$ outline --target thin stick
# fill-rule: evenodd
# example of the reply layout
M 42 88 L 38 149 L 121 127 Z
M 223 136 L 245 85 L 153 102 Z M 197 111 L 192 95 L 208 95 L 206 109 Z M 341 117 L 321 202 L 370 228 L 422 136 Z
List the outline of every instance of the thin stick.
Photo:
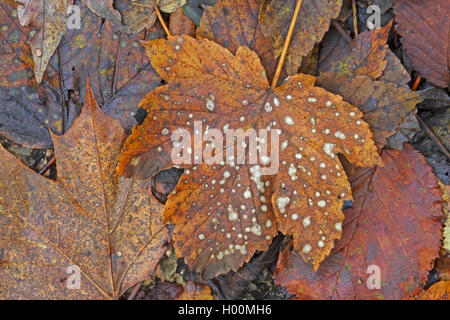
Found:
M 418 76 L 417 77 L 411 89 L 412 91 L 416 91 L 422 79 L 420 75 Z
M 55 162 L 56 160 L 55 156 L 53 156 L 47 163 L 39 172 L 40 175 L 44 175 Z
M 450 153 L 442 143 L 439 139 L 434 133 L 428 126 L 422 118 L 418 115 L 416 115 L 416 117 L 422 126 L 426 133 L 438 146 L 441 150 L 444 155 L 446 155 L 447 158 L 450 159 Z
M 353 22 L 355 37 L 358 35 L 357 17 L 356 1 L 357 0 L 352 0 L 352 6 L 353 18 Z
M 430 139 L 432 139 L 438 146 L 444 155 L 449 159 L 450 159 L 450 153 L 447 149 L 435 134 L 433 131 L 419 115 L 416 115 L 416 117 Z M 420 75 L 418 75 L 411 89 L 412 91 L 416 91 L 422 79 Z
M 156 4 L 154 8 L 157 15 L 158 19 L 163 27 L 167 35 L 167 36 L 171 36 L 171 34 L 165 22 L 159 9 L 157 4 Z M 158 3 L 159 1 L 156 2 Z
M 273 89 L 275 88 L 278 82 L 279 77 L 286 57 L 287 51 L 289 47 L 293 32 L 302 3 L 302 0 L 297 0 L 297 2 L 291 22 L 289 27 L 288 32 L 282 51 L 274 77 L 271 86 L 272 90 Z
M 137 295 L 142 287 L 143 283 L 142 281 L 138 283 L 137 283 L 133 289 L 129 297 L 128 296 L 128 300 L 134 300 Z
M 331 22 L 331 23 L 336 30 L 342 35 L 347 43 L 349 43 L 353 40 L 352 39 L 350 36 L 342 27 L 336 20 L 332 19 Z

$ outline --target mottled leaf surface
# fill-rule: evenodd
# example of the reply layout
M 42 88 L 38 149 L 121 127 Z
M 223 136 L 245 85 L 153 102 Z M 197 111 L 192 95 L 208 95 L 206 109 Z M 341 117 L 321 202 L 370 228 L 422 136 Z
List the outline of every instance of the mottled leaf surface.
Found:
M 337 241 L 331 254 L 322 263 L 316 273 L 296 252 L 287 247 L 280 256 L 274 277 L 277 283 L 285 287 L 299 298 L 305 299 L 405 299 L 417 293 L 425 283 L 434 260 L 438 256 L 441 243 L 442 199 L 437 179 L 423 157 L 409 145 L 405 144 L 403 151 L 385 149 L 382 154 L 385 167 L 355 170 L 351 177 L 354 200 L 354 208 L 346 211 L 342 237 Z M 381 280 L 381 289 L 369 290 L 366 284 L 374 269 L 368 270 L 370 265 L 379 267 Z
M 156 40 L 144 43 L 155 70 L 169 83 L 150 92 L 139 105 L 149 113 L 143 124 L 134 129 L 123 150 L 118 168 L 118 174 L 145 178 L 171 165 L 172 142 L 171 134 L 182 127 L 192 132 L 196 120 L 211 128 L 217 128 L 223 132 L 226 128 L 242 130 L 268 128 L 278 132 L 280 144 L 279 172 L 273 176 L 262 175 L 261 171 L 266 165 L 259 161 L 254 165 L 243 159 L 223 158 L 216 164 L 183 165 L 185 170 L 173 194 L 169 196 L 165 209 L 165 221 L 175 223 L 174 244 L 178 256 L 183 256 L 190 267 L 207 278 L 238 268 L 258 250 L 266 250 L 279 228 L 284 234 L 294 234 L 296 247 L 305 260 L 317 267 L 332 248 L 334 239 L 340 237 L 343 215 L 341 210 L 344 200 L 351 200 L 350 186 L 336 153 L 342 153 L 357 165 L 370 166 L 380 162 L 371 134 L 358 109 L 343 101 L 341 97 L 314 86 L 315 77 L 299 74 L 291 77 L 278 88 L 271 90 L 264 70 L 256 54 L 246 47 L 238 48 L 235 55 L 210 40 L 196 40 L 186 36 L 175 36 L 165 40 Z M 249 146 L 237 141 L 244 149 L 247 158 Z M 214 152 L 224 151 L 221 144 Z M 203 146 L 199 143 L 192 150 Z
M 450 38 L 450 2 L 446 0 L 423 1 L 419 0 L 396 0 L 394 10 L 397 24 L 396 29 L 402 38 L 401 39 L 407 57 L 409 58 L 420 75 L 436 85 L 444 88 L 448 87 L 450 82 L 450 48 L 449 44 Z
M 263 34 L 262 27 L 258 20 L 260 9 L 260 0 L 250 0 L 246 1 L 232 0 L 220 0 L 213 6 L 207 7 L 200 21 L 200 25 L 197 31 L 197 37 L 206 38 L 215 42 L 228 49 L 234 54 L 240 46 L 246 46 L 257 53 L 266 72 L 270 81 L 275 71 L 277 62 L 273 54 L 274 50 L 271 38 Z
M 148 278 L 165 250 L 164 244 L 168 239 L 168 232 L 162 223 L 162 206 L 150 197 L 148 181 L 136 181 L 114 175 L 120 149 L 126 136 L 119 122 L 108 118 L 98 106 L 88 85 L 85 105 L 81 114 L 69 131 L 63 136 L 53 136 L 58 166 L 58 181 L 49 180 L 27 168 L 0 146 L 0 156 L 2 163 L 0 167 L 0 285 L 0 295 L 7 299 L 103 299 L 117 298 L 132 285 Z M 69 287 L 75 280 L 71 276 L 79 269 L 81 282 L 79 289 Z
M 303 57 L 309 54 L 315 44 L 321 41 L 330 24 L 330 21 L 338 16 L 342 6 L 342 0 L 302 0 L 301 7 L 294 29 L 287 57 L 285 63 L 288 75 L 296 74 Z M 272 37 L 275 50 L 275 57 L 279 57 L 287 35 L 297 1 L 295 0 L 264 0 L 262 6 L 259 19 L 265 34 Z

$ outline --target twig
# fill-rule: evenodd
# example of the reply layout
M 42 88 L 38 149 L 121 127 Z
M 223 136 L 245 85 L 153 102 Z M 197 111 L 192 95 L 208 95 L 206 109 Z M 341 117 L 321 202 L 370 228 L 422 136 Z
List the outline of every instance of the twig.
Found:
M 128 300 L 134 300 L 137 295 L 142 287 L 143 283 L 142 281 L 136 284 L 128 298 Z
M 412 91 L 416 91 L 422 79 L 420 75 L 418 76 L 417 77 L 411 89 Z
M 425 131 L 429 138 L 433 140 L 437 145 L 440 149 L 443 154 L 449 159 L 450 159 L 450 153 L 447 149 L 435 134 L 433 131 L 419 115 L 417 113 L 416 117 L 419 122 Z M 411 89 L 412 91 L 416 91 L 422 79 L 421 76 L 417 76 L 417 77 Z
M 55 162 L 56 160 L 56 158 L 53 154 L 53 156 L 47 163 L 39 172 L 40 175 L 44 175 Z
M 353 22 L 355 38 L 358 34 L 357 17 L 356 0 L 352 0 L 352 4 Z
M 426 133 L 438 146 L 441 150 L 444 155 L 446 155 L 447 158 L 450 159 L 450 153 L 442 143 L 439 139 L 434 133 L 428 126 L 422 118 L 418 115 L 416 115 L 416 117 L 422 126 Z
M 349 44 L 352 40 L 351 36 L 348 34 L 347 33 L 337 21 L 333 19 L 331 22 L 333 26 L 344 38 Z
M 167 35 L 167 36 L 171 36 L 171 34 L 166 24 L 158 7 L 159 0 L 158 0 L 154 8 L 157 15 L 158 19 L 159 20 Z
M 279 77 L 286 57 L 287 51 L 289 47 L 293 32 L 302 3 L 302 0 L 297 0 L 297 2 L 291 22 L 288 31 L 287 35 L 278 64 L 274 77 L 272 82 L 271 87 L 273 89 L 275 88 L 278 82 Z

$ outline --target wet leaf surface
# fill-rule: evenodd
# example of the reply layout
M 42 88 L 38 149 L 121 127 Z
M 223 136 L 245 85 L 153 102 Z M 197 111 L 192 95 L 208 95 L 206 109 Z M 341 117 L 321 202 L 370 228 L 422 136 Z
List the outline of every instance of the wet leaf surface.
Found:
M 427 79 L 432 83 L 440 87 L 447 88 L 450 82 L 450 77 L 449 64 L 450 58 L 449 39 L 450 21 L 448 13 L 450 10 L 450 3 L 446 0 L 437 0 L 429 2 L 417 0 L 408 1 L 406 0 L 396 0 L 394 10 L 397 22 L 396 31 L 400 34 L 405 53 L 421 76 Z
M 343 235 L 336 243 L 332 253 L 322 263 L 316 273 L 297 254 L 288 247 L 281 254 L 274 277 L 277 283 L 284 286 L 299 298 L 308 299 L 405 299 L 417 293 L 425 282 L 434 260 L 438 255 L 441 243 L 442 199 L 437 179 L 423 157 L 409 145 L 405 145 L 403 151 L 385 149 L 382 154 L 385 167 L 356 170 L 350 176 L 354 198 L 354 208 L 345 211 L 346 218 L 343 225 Z M 380 289 L 370 290 L 366 284 L 375 269 L 367 270 L 372 265 L 379 267 L 381 283 Z
M 142 179 L 170 166 L 172 149 L 171 133 L 181 128 L 193 129 L 196 120 L 212 128 L 246 129 L 253 128 L 271 128 L 280 133 L 280 172 L 273 176 L 261 176 L 262 164 L 249 165 L 248 159 L 241 166 L 242 159 L 231 162 L 227 154 L 227 163 L 188 165 L 173 195 L 169 196 L 165 209 L 165 222 L 176 223 L 173 235 L 177 255 L 184 258 L 189 266 L 207 278 L 238 268 L 252 256 L 256 250 L 266 250 L 278 229 L 284 233 L 294 235 L 296 247 L 304 258 L 316 267 L 331 250 L 334 240 L 340 236 L 343 217 L 341 210 L 345 200 L 351 200 L 350 186 L 335 153 L 344 153 L 354 164 L 370 166 L 380 162 L 367 124 L 360 120 L 362 115 L 358 109 L 344 102 L 342 98 L 314 86 L 314 77 L 301 74 L 293 76 L 280 87 L 270 91 L 264 70 L 255 53 L 241 46 L 234 56 L 227 50 L 208 40 L 195 40 L 186 36 L 174 36 L 166 40 L 155 40 L 146 43 L 147 52 L 154 67 L 168 83 L 149 93 L 140 105 L 148 114 L 142 125 L 134 129 L 124 148 L 117 173 Z M 247 156 L 249 146 L 243 147 Z M 196 149 L 204 146 L 198 143 Z
M 149 182 L 116 177 L 115 168 L 120 149 L 126 136 L 119 122 L 108 118 L 96 104 L 92 91 L 88 85 L 83 111 L 70 130 L 63 136 L 53 136 L 58 166 L 58 181 L 49 180 L 26 168 L 1 147 L 0 154 L 3 164 L 0 168 L 0 232 L 2 236 L 0 243 L 1 260 L 0 273 L 1 278 L 0 295 L 7 299 L 94 299 L 117 298 L 131 286 L 150 277 L 155 266 L 165 250 L 164 245 L 168 238 L 168 232 L 162 223 L 162 206 L 149 196 Z M 80 278 L 80 287 L 77 286 L 77 271 Z
M 288 75 L 296 74 L 303 57 L 309 54 L 315 44 L 321 41 L 330 24 L 330 20 L 338 16 L 342 6 L 342 0 L 303 0 L 293 33 L 291 42 L 285 64 Z M 288 32 L 289 27 L 297 0 L 265 0 L 262 5 L 259 19 L 265 34 L 272 37 L 275 50 L 275 57 L 279 57 Z

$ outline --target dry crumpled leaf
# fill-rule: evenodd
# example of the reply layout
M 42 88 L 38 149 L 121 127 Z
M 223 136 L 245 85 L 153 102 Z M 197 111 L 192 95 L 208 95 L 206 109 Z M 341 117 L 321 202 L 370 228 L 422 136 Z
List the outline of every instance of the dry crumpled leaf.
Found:
M 261 175 L 262 163 L 249 165 L 248 158 L 243 165 L 227 157 L 227 163 L 209 165 L 205 162 L 197 165 L 183 165 L 186 169 L 173 195 L 169 196 L 165 209 L 165 222 L 176 223 L 173 234 L 177 256 L 183 256 L 190 267 L 207 278 L 236 269 L 251 258 L 256 250 L 266 250 L 279 228 L 284 234 L 294 234 L 295 245 L 305 259 L 317 267 L 332 248 L 334 239 L 340 237 L 343 215 L 341 211 L 344 200 L 351 200 L 351 189 L 336 153 L 344 153 L 355 165 L 368 166 L 381 163 L 367 124 L 360 119 L 362 115 L 359 110 L 343 101 L 341 97 L 314 86 L 315 77 L 302 74 L 292 76 L 279 87 L 271 91 L 264 71 L 256 54 L 245 47 L 238 48 L 235 56 L 214 42 L 206 40 L 196 40 L 186 36 L 177 36 L 162 40 L 154 40 L 144 44 L 155 69 L 169 83 L 150 92 L 139 106 L 150 112 L 142 125 L 134 129 L 122 152 L 118 168 L 119 174 L 144 178 L 171 166 L 172 133 L 179 128 L 193 129 L 196 120 L 211 128 L 226 129 L 272 128 L 280 130 L 280 171 L 274 176 Z M 246 155 L 250 146 L 245 145 Z
M 80 116 L 64 136 L 53 136 L 58 166 L 57 182 L 47 179 L 21 164 L 1 146 L 0 157 L 2 161 L 0 168 L 0 279 L 0 296 L 9 299 L 23 298 L 30 299 L 84 299 L 117 298 L 132 285 L 148 278 L 165 250 L 165 242 L 168 238 L 168 232 L 162 223 L 162 206 L 150 198 L 148 181 L 138 181 L 115 176 L 115 167 L 121 146 L 126 136 L 118 121 L 108 118 L 97 105 L 88 84 L 85 105 Z M 76 269 L 80 271 L 80 289 L 72 288 L 68 284 L 76 285 Z
M 423 290 L 420 294 L 416 299 L 419 300 L 450 300 L 450 281 L 439 281 L 426 290 Z
M 34 35 L 28 40 L 31 47 L 34 64 L 34 71 L 37 82 L 41 83 L 43 76 L 51 57 L 54 53 L 67 29 L 67 7 L 73 2 L 70 0 L 17 0 L 17 9 L 20 22 L 22 26 L 29 26 L 34 30 Z
M 437 178 L 432 174 L 432 169 L 426 162 L 423 156 L 406 143 L 402 151 L 385 149 L 382 154 L 385 167 L 355 170 L 351 177 L 354 200 L 353 209 L 346 210 L 342 237 L 337 241 L 331 254 L 322 263 L 316 273 L 298 254 L 288 248 L 281 254 L 274 276 L 276 282 L 298 297 L 304 299 L 402 299 L 410 297 L 417 292 L 425 282 L 434 260 L 438 256 L 441 243 L 442 200 Z M 367 270 L 370 265 L 380 267 L 381 289 L 369 289 L 366 284 L 375 269 Z
M 197 37 L 212 40 L 228 49 L 234 54 L 240 46 L 246 46 L 257 53 L 270 81 L 275 73 L 277 62 L 273 55 L 273 49 L 272 38 L 264 36 L 261 24 L 259 24 L 258 18 L 260 11 L 260 0 L 250 0 L 246 1 L 232 0 L 219 0 L 215 5 L 206 7 L 197 30 Z M 285 72 L 282 73 L 281 80 L 285 77 Z
M 405 54 L 409 58 L 420 75 L 436 85 L 444 88 L 448 87 L 450 82 L 450 54 L 449 39 L 450 21 L 449 17 L 450 7 L 450 2 L 446 0 L 423 1 L 419 0 L 396 0 L 394 10 L 397 24 L 396 29 L 401 36 L 401 40 L 404 47 Z
M 299 14 L 295 25 L 289 50 L 285 60 L 286 70 L 289 75 L 296 74 L 298 69 L 301 64 L 302 58 L 310 52 L 315 44 L 320 42 L 325 33 L 329 27 L 330 21 L 338 16 L 342 5 L 342 0 L 303 0 Z M 265 34 L 273 38 L 275 51 L 275 57 L 280 56 L 297 1 L 295 0 L 264 0 L 261 9 L 259 19 Z
M 321 74 L 318 78 L 318 85 L 334 93 L 342 96 L 345 100 L 358 107 L 363 113 L 363 119 L 369 124 L 374 136 L 375 143 L 380 150 L 385 146 L 387 138 L 393 134 L 408 115 L 415 112 L 417 103 L 423 101 L 423 98 L 419 92 L 412 92 L 408 89 L 400 87 L 393 83 L 380 81 L 376 81 L 365 75 L 343 74 L 337 75 L 331 72 Z
M 200 284 L 193 281 L 188 281 L 184 286 L 183 290 L 176 298 L 176 300 L 214 300 L 214 297 L 211 292 L 211 288 L 207 285 Z

